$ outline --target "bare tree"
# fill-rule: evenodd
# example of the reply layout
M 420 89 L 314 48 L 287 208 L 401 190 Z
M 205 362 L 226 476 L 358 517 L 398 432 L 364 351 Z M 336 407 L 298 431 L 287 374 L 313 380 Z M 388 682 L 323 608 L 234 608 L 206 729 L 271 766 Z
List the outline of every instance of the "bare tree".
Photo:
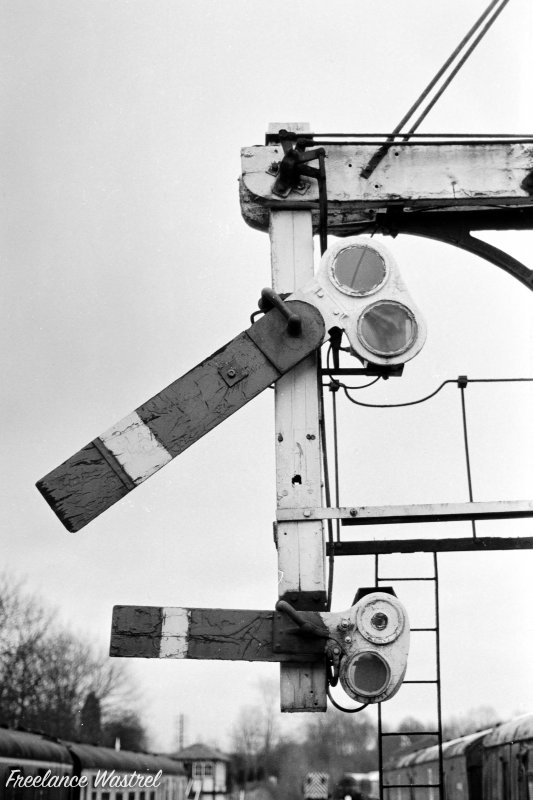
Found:
M 117 708 L 122 707 L 133 694 L 124 666 L 119 666 L 106 656 L 100 655 L 92 644 L 57 624 L 54 614 L 46 609 L 40 601 L 25 593 L 22 584 L 4 575 L 0 575 L 0 721 L 10 726 L 21 726 L 66 738 L 77 738 L 84 735 L 84 721 L 82 713 L 90 697 L 102 710 L 103 721 L 117 715 Z M 142 724 L 136 719 L 137 728 Z
M 502 721 L 496 711 L 491 706 L 481 706 L 470 710 L 459 716 L 453 716 L 448 718 L 444 721 L 443 728 L 444 739 L 448 740 L 456 738 L 478 731 L 490 728 Z

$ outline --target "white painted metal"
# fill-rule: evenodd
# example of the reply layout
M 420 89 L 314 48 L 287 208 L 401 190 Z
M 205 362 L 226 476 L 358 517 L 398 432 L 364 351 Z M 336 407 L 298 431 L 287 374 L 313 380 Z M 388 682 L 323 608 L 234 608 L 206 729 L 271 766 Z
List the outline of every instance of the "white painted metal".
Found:
M 414 302 L 403 280 L 395 259 L 389 249 L 380 242 L 369 237 L 358 236 L 346 238 L 331 245 L 323 255 L 316 277 L 295 291 L 291 299 L 303 300 L 315 306 L 324 317 L 326 332 L 335 326 L 345 331 L 351 347 L 360 358 L 373 363 L 394 365 L 404 363 L 412 358 L 421 350 L 426 338 L 426 326 L 423 315 Z M 407 307 L 412 313 L 417 325 L 417 334 L 413 342 L 406 351 L 396 356 L 382 356 L 368 350 L 358 334 L 358 322 L 363 311 L 371 305 L 380 300 L 396 301 Z M 367 248 L 377 251 L 385 263 L 387 270 L 387 274 L 383 284 L 371 293 L 363 296 L 350 295 L 338 289 L 331 277 L 335 259 L 339 252 L 350 247 Z
M 510 205 L 524 202 L 531 205 L 531 199 L 520 184 L 533 167 L 531 144 L 505 143 L 469 144 L 392 146 L 369 180 L 363 179 L 360 173 L 380 145 L 373 147 L 358 145 L 327 145 L 327 184 L 328 200 L 338 202 L 360 202 L 362 206 L 379 206 L 379 201 L 399 199 L 403 201 L 445 201 L 454 205 L 482 205 L 488 197 Z M 267 200 L 280 200 L 272 193 L 273 177 L 266 172 L 272 163 L 281 160 L 283 153 L 280 145 L 247 147 L 242 150 L 242 178 L 244 187 L 255 196 Z M 316 181 L 310 181 L 306 194 L 290 193 L 291 203 L 304 206 L 311 200 L 319 199 Z
M 319 614 L 334 640 L 336 638 L 344 654 L 341 661 L 340 676 L 341 684 L 349 696 L 361 702 L 381 702 L 394 696 L 399 689 L 407 667 L 410 636 L 408 616 L 404 606 L 397 598 L 387 593 L 376 591 L 359 600 L 356 604 L 346 611 L 334 613 L 328 612 Z M 388 669 L 388 683 L 379 694 L 369 696 L 359 692 L 353 678 L 353 660 L 361 653 L 377 654 L 386 664 Z M 386 624 L 381 630 L 372 625 L 372 619 L 379 614 L 386 617 Z
M 163 466 L 172 460 L 172 456 L 157 440 L 150 429 L 142 420 L 136 412 L 133 412 L 112 426 L 99 437 L 108 450 L 112 453 L 135 484 L 143 482 Z
M 279 508 L 277 512 L 277 521 L 282 522 L 304 520 L 347 519 L 363 523 L 373 521 L 379 521 L 385 523 L 392 518 L 404 517 L 410 519 L 418 517 L 435 517 L 435 521 L 447 521 L 453 518 L 462 517 L 466 519 L 486 518 L 495 517 L 503 518 L 517 516 L 533 516 L 533 500 L 518 500 L 514 501 L 500 501 L 461 503 L 443 503 L 408 505 L 378 506 L 361 506 L 334 508 L 315 507 L 297 508 Z
M 321 505 L 321 473 L 317 358 L 314 354 L 277 382 L 275 393 L 275 428 L 277 505 L 279 509 Z M 290 592 L 321 592 L 325 590 L 323 525 L 321 520 L 295 522 L 288 522 L 278 526 L 279 596 Z M 271 213 L 270 232 L 273 288 L 279 293 L 290 293 L 313 277 L 313 240 L 310 211 L 281 211 Z M 326 708 L 324 669 L 320 664 L 298 665 L 281 665 L 281 709 L 285 711 L 314 711 Z

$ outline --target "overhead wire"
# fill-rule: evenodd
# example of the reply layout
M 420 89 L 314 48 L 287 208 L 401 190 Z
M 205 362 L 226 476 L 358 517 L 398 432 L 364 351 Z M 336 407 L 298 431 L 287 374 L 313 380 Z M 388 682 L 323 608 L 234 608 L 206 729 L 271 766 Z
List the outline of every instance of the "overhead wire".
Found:
M 319 431 L 320 435 L 323 467 L 324 479 L 324 491 L 326 507 L 331 506 L 331 496 L 327 441 L 325 419 L 323 391 L 319 391 Z M 331 607 L 334 575 L 333 528 L 332 519 L 327 519 L 327 532 L 329 548 L 328 565 L 328 581 L 326 595 L 326 610 L 330 611 Z M 318 375 L 320 375 L 321 369 L 321 359 L 319 354 L 317 364 Z
M 503 0 L 500 6 L 489 20 L 457 63 L 441 86 L 437 91 L 421 114 L 416 120 L 408 132 L 403 136 L 402 141 L 407 141 L 414 133 L 442 95 L 455 76 L 467 60 L 510 0 Z M 490 7 L 487 11 L 493 10 Z M 494 6 L 493 2 L 490 6 Z
M 463 434 L 465 453 L 469 499 L 469 502 L 473 502 L 473 495 L 471 470 L 469 446 L 468 435 L 465 399 L 465 392 L 466 382 L 461 382 L 459 386 L 461 394 L 461 408 L 462 412 Z M 474 519 L 471 521 L 473 536 L 476 540 L 476 523 Z
M 464 48 L 476 34 L 483 23 L 496 7 L 496 10 L 491 18 L 456 65 L 442 86 L 437 90 L 436 97 L 431 100 L 427 109 L 419 117 L 404 137 L 402 141 L 406 142 L 414 133 L 450 83 L 509 1 L 510 0 L 491 0 L 488 6 L 472 26 L 467 33 L 422 92 L 385 141 L 374 154 L 366 166 L 360 173 L 363 178 L 368 179 L 393 144 L 397 136 L 401 134 L 402 129 L 420 107 L 429 94 Z M 500 2 L 501 6 L 497 7 Z
M 319 428 L 322 447 L 322 455 L 324 475 L 324 491 L 326 507 L 331 507 L 331 486 L 325 416 L 323 389 L 327 384 L 321 384 Z M 335 501 L 336 508 L 340 505 L 339 470 L 338 447 L 338 430 L 336 393 L 337 389 L 331 387 L 333 383 L 329 384 L 332 394 L 333 457 L 334 467 Z M 328 577 L 326 597 L 326 610 L 331 610 L 334 574 L 333 520 L 327 519 L 327 534 L 329 547 L 328 566 Z M 326 371 L 331 374 L 330 360 L 332 349 L 331 343 L 327 349 L 326 362 Z M 356 387 L 352 389 L 363 389 L 376 383 L 380 375 L 369 383 Z M 340 520 L 336 520 L 336 541 L 340 542 Z M 320 357 L 318 367 L 320 371 Z
M 459 379 L 448 379 L 442 382 L 434 391 L 427 395 L 416 400 L 399 403 L 370 404 L 355 399 L 350 396 L 345 386 L 341 382 L 340 386 L 344 391 L 346 396 L 350 402 L 363 407 L 372 408 L 398 408 L 412 406 L 423 403 L 437 395 L 446 384 L 456 384 Z M 495 378 L 491 379 L 487 378 L 475 379 L 468 378 L 468 383 L 524 382 L 533 382 L 533 378 Z

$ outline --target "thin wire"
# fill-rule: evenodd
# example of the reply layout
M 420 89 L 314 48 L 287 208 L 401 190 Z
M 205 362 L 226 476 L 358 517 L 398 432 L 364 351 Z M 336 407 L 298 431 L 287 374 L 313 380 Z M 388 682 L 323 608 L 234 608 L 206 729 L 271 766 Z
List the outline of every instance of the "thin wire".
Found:
M 333 429 L 333 444 L 334 466 L 335 490 L 335 495 L 336 507 L 340 506 L 339 495 L 339 473 L 338 450 L 338 434 L 336 397 L 337 389 L 332 389 L 332 407 Z M 332 346 L 330 342 L 327 352 L 326 363 L 326 368 L 330 376 L 330 389 L 333 384 L 333 380 L 331 376 L 330 358 L 332 351 Z M 336 519 L 336 541 L 340 543 L 340 520 Z
M 319 430 L 322 447 L 322 454 L 324 474 L 324 488 L 326 507 L 331 507 L 331 498 L 327 447 L 326 430 L 324 412 L 324 402 L 323 391 L 319 391 L 319 404 L 320 408 L 319 423 Z M 326 610 L 330 611 L 331 607 L 333 586 L 334 570 L 333 526 L 331 519 L 327 519 L 327 531 L 329 548 L 328 565 L 328 581 L 326 599 Z M 317 361 L 318 376 L 321 370 L 321 355 L 319 351 Z
M 457 383 L 457 379 L 447 379 L 441 383 L 439 387 L 431 393 L 420 399 L 403 403 L 393 404 L 371 404 L 356 400 L 349 395 L 347 389 L 344 384 L 339 384 L 343 388 L 346 396 L 351 402 L 357 405 L 369 408 L 396 408 L 412 406 L 422 403 L 430 399 L 439 393 L 445 385 L 452 383 Z M 486 378 L 484 379 L 468 379 L 468 383 L 493 383 L 516 382 L 533 382 L 533 378 Z
M 441 138 L 464 139 L 466 140 L 480 138 L 492 139 L 505 138 L 514 140 L 517 139 L 528 139 L 533 138 L 533 134 L 499 133 L 454 133 L 450 132 L 438 133 L 423 133 L 413 134 L 413 138 L 426 138 L 430 139 Z M 393 133 L 365 133 L 311 132 L 306 134 L 306 137 L 315 139 L 327 137 L 338 138 L 353 138 L 357 139 L 374 138 L 387 138 L 393 135 Z
M 332 407 L 333 429 L 334 465 L 335 487 L 335 498 L 336 508 L 340 507 L 339 474 L 338 445 L 337 407 L 336 400 L 336 391 L 332 393 Z M 336 541 L 340 543 L 340 520 L 336 519 Z
M 463 432 L 465 451 L 469 497 L 469 501 L 473 503 L 473 497 L 470 458 L 469 449 L 467 425 L 465 399 L 465 394 L 464 396 L 465 387 L 460 384 L 462 414 Z M 472 520 L 472 526 L 473 538 L 477 539 L 476 524 L 475 520 Z
M 502 4 L 495 12 L 490 20 L 486 24 L 448 76 L 411 128 L 403 138 L 405 142 L 417 129 L 451 82 L 495 21 L 510 0 L 503 0 Z
M 401 129 L 413 115 L 426 97 L 446 71 L 462 49 L 476 32 L 485 19 L 490 13 L 500 0 L 493 0 L 486 9 L 476 21 L 465 36 L 439 70 L 395 128 L 391 134 L 392 139 L 401 131 Z
M 343 707 L 334 700 L 330 691 L 329 684 L 327 690 L 327 695 L 331 702 L 334 707 L 343 712 L 348 713 L 357 713 L 364 710 L 370 703 L 366 703 L 356 708 L 350 709 Z
M 383 376 L 378 376 L 368 383 L 356 386 L 347 386 L 343 383 L 341 383 L 334 378 L 334 372 L 331 367 L 330 362 L 330 357 L 333 349 L 331 344 L 329 344 L 326 360 L 326 371 L 330 379 L 330 384 L 322 384 L 323 387 L 329 387 L 335 396 L 336 390 L 331 388 L 332 384 L 337 384 L 338 388 L 347 388 L 351 390 L 356 390 L 365 388 L 374 385 Z M 351 348 L 338 348 L 344 351 L 349 351 Z
M 402 128 L 414 114 L 431 91 L 464 47 L 500 0 L 492 0 L 486 9 L 476 21 L 455 49 L 423 91 L 415 102 L 394 129 L 386 141 L 376 153 L 362 172 L 363 177 L 368 178 L 388 150 L 395 137 L 398 135 Z
M 456 383 L 456 379 L 448 379 L 443 382 L 435 391 L 424 397 L 414 401 L 396 404 L 369 404 L 356 400 L 350 396 L 345 386 L 343 387 L 346 397 L 354 404 L 370 408 L 394 408 L 412 406 L 422 403 L 430 399 L 440 392 L 445 385 L 449 383 Z
M 349 386 L 343 383 L 341 383 L 332 378 L 332 382 L 335 381 L 338 385 L 339 388 L 347 389 L 352 390 L 357 390 L 366 388 L 372 386 L 380 380 L 382 376 L 378 376 L 368 383 L 356 386 Z M 331 383 L 327 384 L 322 385 L 330 387 Z
M 330 344 L 327 351 L 326 362 L 326 370 L 330 376 L 330 384 L 322 384 L 323 387 L 328 386 L 331 388 L 336 382 L 338 386 L 332 389 L 332 409 L 333 431 L 334 478 L 335 480 L 335 498 L 336 508 L 340 507 L 339 467 L 338 450 L 338 432 L 336 394 L 340 384 L 333 379 L 330 363 L 330 358 L 332 351 L 332 345 Z M 336 541 L 341 542 L 340 529 L 340 520 L 336 519 Z M 361 389 L 372 385 L 378 381 L 381 376 L 379 376 L 369 383 L 356 387 L 348 387 L 354 389 Z

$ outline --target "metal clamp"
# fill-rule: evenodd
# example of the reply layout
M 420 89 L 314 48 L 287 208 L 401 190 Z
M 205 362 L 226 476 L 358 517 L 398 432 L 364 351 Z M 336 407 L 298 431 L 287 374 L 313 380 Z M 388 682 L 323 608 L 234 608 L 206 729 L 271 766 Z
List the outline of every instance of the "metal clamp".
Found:
M 285 198 L 293 191 L 302 193 L 307 189 L 302 181 L 302 175 L 314 178 L 318 181 L 320 222 L 319 227 L 321 250 L 323 254 L 327 248 L 327 224 L 328 202 L 327 198 L 325 160 L 326 154 L 325 149 L 321 147 L 306 151 L 306 147 L 312 144 L 312 140 L 294 136 L 296 135 L 283 129 L 279 131 L 279 139 L 285 154 L 281 162 L 272 164 L 268 172 L 276 176 L 272 189 L 273 194 Z M 307 162 L 319 159 L 319 168 L 310 166 Z

